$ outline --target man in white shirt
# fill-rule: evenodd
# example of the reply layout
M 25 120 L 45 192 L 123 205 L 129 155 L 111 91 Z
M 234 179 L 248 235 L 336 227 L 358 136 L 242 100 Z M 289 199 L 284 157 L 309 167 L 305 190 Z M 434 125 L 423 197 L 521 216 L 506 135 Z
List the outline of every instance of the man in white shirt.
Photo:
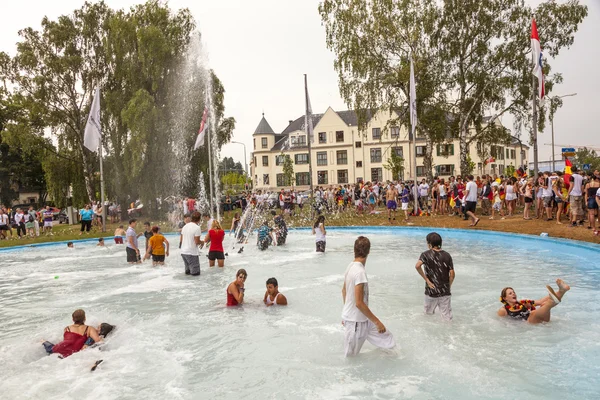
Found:
M 7 214 L 1 209 L 0 210 L 0 237 L 3 239 L 7 238 L 6 237 L 6 233 L 4 232 L 8 231 L 11 232 L 11 239 L 12 237 L 12 233 L 9 226 L 9 218 Z
M 468 182 L 466 186 L 464 195 L 465 203 L 465 216 L 468 216 L 472 223 L 468 226 L 476 226 L 479 221 L 475 214 L 477 203 L 478 194 L 477 193 L 477 185 L 474 181 L 473 175 L 468 175 Z
M 580 225 L 583 225 L 584 214 L 583 209 L 583 178 L 580 174 L 579 176 L 577 167 L 571 167 L 572 173 L 570 180 L 570 185 L 568 194 L 570 203 L 571 215 L 571 222 L 573 226 L 577 226 L 577 221 L 579 220 Z
M 429 190 L 429 186 L 423 178 L 421 183 L 418 187 L 419 194 L 419 198 L 422 210 L 426 208 L 429 213 L 428 196 Z
M 201 214 L 198 212 L 193 212 L 191 216 L 191 222 L 188 223 L 182 228 L 180 240 L 181 246 L 181 255 L 184 262 L 185 270 L 185 274 L 196 276 L 200 275 L 200 267 L 198 246 L 202 244 L 201 238 L 201 231 L 200 226 Z
M 378 347 L 388 349 L 395 347 L 396 343 L 392 335 L 383 324 L 370 310 L 368 304 L 369 288 L 365 268 L 366 261 L 370 251 L 370 242 L 368 238 L 361 236 L 355 241 L 354 250 L 355 260 L 347 267 L 342 293 L 344 304 L 342 314 L 342 321 L 344 328 L 345 357 L 357 355 L 360 351 L 365 340 Z

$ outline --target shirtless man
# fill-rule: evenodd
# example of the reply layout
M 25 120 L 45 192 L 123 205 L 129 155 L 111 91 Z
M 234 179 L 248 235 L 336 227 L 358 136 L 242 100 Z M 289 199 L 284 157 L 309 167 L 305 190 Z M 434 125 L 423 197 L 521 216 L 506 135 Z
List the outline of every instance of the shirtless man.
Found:
M 267 307 L 275 305 L 287 305 L 287 299 L 283 294 L 278 291 L 278 281 L 274 278 L 269 278 L 266 282 L 266 292 L 263 301 Z
M 396 220 L 395 216 L 396 214 L 398 193 L 395 187 L 396 186 L 390 185 L 386 193 L 386 201 L 388 213 L 388 220 L 391 224 L 392 210 L 394 214 L 393 220 Z
M 123 230 L 123 225 L 121 225 L 115 230 L 114 234 L 114 238 L 115 244 L 122 244 L 124 243 L 123 239 L 126 235 L 126 233 L 124 229 Z

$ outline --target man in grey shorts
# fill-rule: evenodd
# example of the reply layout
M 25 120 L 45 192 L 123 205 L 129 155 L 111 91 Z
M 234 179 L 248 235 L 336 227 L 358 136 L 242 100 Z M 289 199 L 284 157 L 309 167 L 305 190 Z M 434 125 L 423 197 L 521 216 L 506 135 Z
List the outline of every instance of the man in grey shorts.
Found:
M 438 234 L 432 231 L 426 238 L 429 250 L 422 253 L 416 265 L 416 270 L 426 282 L 424 308 L 426 314 L 434 314 L 435 309 L 439 307 L 442 319 L 448 321 L 452 320 L 451 297 L 451 293 L 450 289 L 455 277 L 452 258 L 450 254 L 441 249 L 442 243 L 442 237 Z M 424 264 L 425 272 L 421 269 Z
M 200 275 L 200 268 L 198 246 L 203 243 L 200 238 L 201 236 L 201 230 L 199 225 L 201 217 L 200 212 L 193 212 L 191 216 L 191 222 L 188 223 L 182 228 L 180 240 L 181 248 L 181 255 L 184 262 L 185 270 L 185 275 L 193 275 L 195 276 Z

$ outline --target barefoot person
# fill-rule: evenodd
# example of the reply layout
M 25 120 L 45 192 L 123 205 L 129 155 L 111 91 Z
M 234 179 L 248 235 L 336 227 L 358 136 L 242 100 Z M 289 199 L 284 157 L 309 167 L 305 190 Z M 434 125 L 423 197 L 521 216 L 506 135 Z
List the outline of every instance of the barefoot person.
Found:
M 119 227 L 115 230 L 114 235 L 114 240 L 115 244 L 122 244 L 124 243 L 123 239 L 126 235 L 126 233 L 124 229 L 123 230 L 123 225 L 119 225 Z
M 267 307 L 275 305 L 287 305 L 287 298 L 283 294 L 278 291 L 278 282 L 276 278 L 269 278 L 266 282 L 266 292 L 263 301 Z
M 426 238 L 429 250 L 422 253 L 415 267 L 420 276 L 426 281 L 424 309 L 426 314 L 434 315 L 436 308 L 440 309 L 442 319 L 448 321 L 452 320 L 451 295 L 451 286 L 455 277 L 452 258 L 449 253 L 441 249 L 442 243 L 442 237 L 438 234 L 432 231 Z M 424 264 L 425 272 L 421 269 Z
M 92 338 L 96 344 L 102 340 L 95 328 L 90 326 L 85 325 L 86 316 L 84 310 L 78 309 L 72 313 L 73 324 L 64 329 L 63 341 L 56 344 L 53 344 L 47 341 L 43 341 L 43 345 L 49 354 L 59 354 L 62 358 L 67 357 L 83 349 L 84 346 L 88 338 Z
M 361 236 L 354 243 L 354 260 L 347 268 L 342 289 L 342 295 L 344 304 L 342 314 L 342 323 L 344 327 L 344 344 L 346 357 L 357 355 L 360 351 L 365 340 L 378 347 L 388 349 L 395 347 L 396 343 L 392 335 L 378 318 L 373 314 L 368 305 L 369 289 L 365 266 L 370 250 L 370 242 L 368 238 Z
M 325 252 L 326 244 L 326 239 L 325 218 L 322 214 L 317 219 L 313 226 L 312 232 L 315 236 L 316 252 Z
M 516 293 L 511 287 L 504 288 L 501 293 L 500 300 L 503 305 L 498 311 L 498 315 L 502 317 L 509 317 L 513 319 L 526 321 L 531 324 L 537 324 L 543 322 L 549 322 L 551 315 L 551 309 L 560 303 L 566 292 L 570 290 L 570 286 L 565 283 L 562 279 L 557 279 L 556 282 L 559 289 L 557 293 L 550 285 L 545 286 L 549 295 L 539 300 L 518 300 Z
M 391 185 L 390 186 L 386 193 L 386 204 L 388 212 L 388 220 L 391 224 L 392 218 L 392 210 L 394 214 L 393 220 L 396 220 L 397 201 L 396 200 L 398 196 L 398 194 L 395 188 L 395 186 Z
M 127 258 L 127 262 L 131 264 L 140 263 L 141 261 L 140 257 L 140 253 L 138 245 L 138 236 L 136 233 L 135 228 L 137 223 L 137 219 L 129 219 L 129 226 L 126 232 L 127 245 L 126 250 Z
M 184 262 L 185 270 L 185 274 L 196 276 L 200 275 L 200 263 L 199 259 L 198 246 L 202 244 L 201 237 L 201 231 L 200 226 L 201 214 L 197 211 L 192 213 L 191 218 L 191 222 L 187 223 L 182 229 L 180 239 L 181 256 Z
M 244 300 L 244 294 L 245 290 L 244 285 L 247 278 L 247 273 L 245 269 L 239 269 L 236 274 L 236 280 L 229 284 L 226 292 L 227 296 L 227 306 L 236 306 L 242 304 Z
M 475 213 L 477 204 L 477 200 L 478 196 L 477 191 L 477 185 L 474 181 L 473 175 L 468 175 L 468 182 L 466 185 L 465 193 L 464 197 L 465 201 L 465 217 L 469 217 L 472 221 L 469 226 L 475 226 L 479 223 L 480 219 L 476 217 Z

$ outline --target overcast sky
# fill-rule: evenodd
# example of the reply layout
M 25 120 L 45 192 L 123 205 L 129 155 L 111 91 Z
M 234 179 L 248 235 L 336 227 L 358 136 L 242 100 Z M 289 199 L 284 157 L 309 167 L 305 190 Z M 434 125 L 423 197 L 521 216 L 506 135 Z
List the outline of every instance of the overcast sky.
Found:
M 246 143 L 248 155 L 252 150 L 252 135 L 261 118 L 262 111 L 274 130 L 279 133 L 287 126 L 288 120 L 297 118 L 304 113 L 303 73 L 308 75 L 313 113 L 323 113 L 329 105 L 335 110 L 347 109 L 339 94 L 336 74 L 333 68 L 334 55 L 326 49 L 325 34 L 317 8 L 320 0 L 285 1 L 279 0 L 193 0 L 172 0 L 168 3 L 174 9 L 189 7 L 196 19 L 209 52 L 210 64 L 224 84 L 226 115 L 235 117 L 237 124 L 233 140 Z M 600 91 L 600 81 L 597 77 L 596 67 L 600 62 L 600 0 L 580 0 L 589 7 L 589 14 L 577 33 L 574 45 L 564 52 L 552 63 L 553 71 L 563 72 L 564 83 L 554 90 L 554 95 L 577 93 L 576 97 L 566 98 L 555 119 L 555 141 L 558 145 L 569 144 L 600 146 L 598 123 L 600 119 L 600 108 L 597 96 Z M 14 55 L 19 29 L 30 26 L 39 29 L 41 19 L 45 16 L 52 18 L 69 13 L 83 4 L 83 0 L 42 0 L 14 1 L 2 0 L 0 19 L 0 49 Z M 550 126 L 539 137 L 540 160 L 550 160 L 550 146 L 543 146 L 551 141 Z M 244 163 L 243 146 L 230 143 L 223 148 L 222 156 L 231 156 Z M 105 0 L 112 8 L 122 8 L 141 2 L 133 0 Z M 504 117 L 503 122 L 509 129 L 513 125 L 510 117 Z M 528 0 L 534 5 L 541 0 Z

